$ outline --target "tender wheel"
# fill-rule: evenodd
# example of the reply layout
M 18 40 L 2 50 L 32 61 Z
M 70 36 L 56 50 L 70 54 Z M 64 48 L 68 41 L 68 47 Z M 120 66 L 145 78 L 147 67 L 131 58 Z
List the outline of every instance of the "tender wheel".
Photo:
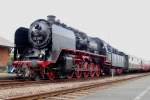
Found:
M 117 70 L 117 74 L 120 75 L 123 73 L 123 69 L 122 68 L 118 68 Z
M 89 66 L 88 62 L 86 62 L 83 64 L 84 72 L 83 71 L 84 78 L 88 78 L 89 76 Z
M 76 70 L 75 73 L 76 78 L 79 79 L 82 77 L 82 71 L 81 70 L 82 68 L 80 64 L 77 64 Z
M 95 65 L 96 64 L 92 63 L 90 65 L 90 75 L 93 79 L 95 75 Z
M 95 73 L 98 78 L 100 75 L 100 69 L 99 65 L 96 65 L 95 67 L 96 73 Z

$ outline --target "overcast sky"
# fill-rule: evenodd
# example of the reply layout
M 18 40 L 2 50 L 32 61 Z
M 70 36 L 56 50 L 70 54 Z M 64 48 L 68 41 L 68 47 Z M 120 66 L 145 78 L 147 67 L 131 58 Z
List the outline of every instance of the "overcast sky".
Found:
M 0 36 L 10 40 L 11 41 L 15 40 L 14 39 L 14 33 L 17 28 L 21 26 L 28 27 L 35 20 L 41 18 L 46 18 L 47 15 L 53 15 L 57 16 L 57 19 L 59 19 L 66 24 L 87 33 L 91 36 L 96 36 L 108 42 L 113 46 L 130 54 L 140 57 L 150 59 L 150 44 L 149 46 L 150 40 L 150 1 L 148 0 L 92 0 L 0 0 Z

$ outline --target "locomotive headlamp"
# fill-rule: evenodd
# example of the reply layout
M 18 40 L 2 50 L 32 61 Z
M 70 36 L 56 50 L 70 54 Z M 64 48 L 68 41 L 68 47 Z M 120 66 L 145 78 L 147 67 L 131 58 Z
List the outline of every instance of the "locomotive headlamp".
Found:
M 39 54 L 39 55 L 40 60 L 43 56 L 43 54 Z
M 18 53 L 17 58 L 20 58 L 20 54 L 19 55 Z
M 45 56 L 45 51 L 43 50 L 42 49 L 39 55 L 39 57 L 40 59 Z

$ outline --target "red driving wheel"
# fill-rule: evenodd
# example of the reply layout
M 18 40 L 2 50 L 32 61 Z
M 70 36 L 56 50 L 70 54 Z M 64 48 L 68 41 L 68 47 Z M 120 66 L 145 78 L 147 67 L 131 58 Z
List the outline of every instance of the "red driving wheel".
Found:
M 89 66 L 88 62 L 86 62 L 83 64 L 84 72 L 83 71 L 84 78 L 88 78 L 89 76 Z
M 72 79 L 74 75 L 74 71 L 72 71 L 68 73 L 67 76 L 68 79 Z
M 119 71 L 120 76 L 123 72 L 123 69 L 121 67 L 119 70 Z
M 95 75 L 95 65 L 96 64 L 92 63 L 90 65 L 90 76 L 93 78 Z
M 53 80 L 55 77 L 55 73 L 51 71 L 47 73 L 48 78 L 51 80 Z
M 96 73 L 95 73 L 98 78 L 100 75 L 100 66 L 96 64 L 95 69 Z
M 81 64 L 77 64 L 76 70 L 75 73 L 76 78 L 79 79 L 82 77 L 82 72 L 81 68 L 82 70 Z

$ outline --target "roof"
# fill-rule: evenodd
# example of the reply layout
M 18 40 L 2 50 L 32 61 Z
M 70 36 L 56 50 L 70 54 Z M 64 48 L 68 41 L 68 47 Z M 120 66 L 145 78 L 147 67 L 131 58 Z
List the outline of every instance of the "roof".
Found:
M 8 40 L 1 37 L 0 38 L 0 46 L 9 47 L 14 47 L 14 44 L 9 41 Z

